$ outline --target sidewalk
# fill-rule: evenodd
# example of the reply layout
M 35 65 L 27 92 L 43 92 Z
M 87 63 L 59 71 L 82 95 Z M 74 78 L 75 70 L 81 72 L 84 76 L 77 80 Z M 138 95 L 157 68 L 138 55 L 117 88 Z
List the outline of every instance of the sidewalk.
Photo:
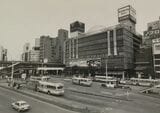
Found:
M 22 94 L 25 95 L 35 98 L 39 100 L 44 101 L 48 103 L 53 104 L 66 109 L 79 112 L 84 113 L 99 113 L 99 110 L 101 109 L 97 109 L 93 106 L 87 105 L 85 105 L 81 103 L 69 100 L 64 99 L 63 97 L 59 97 L 47 95 L 42 93 L 36 92 L 32 90 L 29 90 L 25 88 L 19 89 L 18 90 L 10 87 L 9 88 L 7 83 L 0 83 L 0 87 L 8 89 Z

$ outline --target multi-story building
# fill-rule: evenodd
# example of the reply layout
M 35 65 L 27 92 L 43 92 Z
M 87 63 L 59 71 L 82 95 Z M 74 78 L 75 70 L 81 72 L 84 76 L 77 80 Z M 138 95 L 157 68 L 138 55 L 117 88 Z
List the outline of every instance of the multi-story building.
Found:
M 73 60 L 78 59 L 78 37 L 84 33 L 85 31 L 85 24 L 81 22 L 77 21 L 76 21 L 70 24 L 70 37 L 69 39 L 65 41 L 64 46 L 65 44 L 64 59 L 66 65 L 67 63 L 67 66 L 71 66 L 71 63 L 74 63 L 70 61 Z
M 152 48 L 145 45 L 143 45 L 139 48 L 141 49 L 136 53 L 135 58 L 136 58 L 135 63 L 135 68 L 136 76 L 134 77 L 143 78 L 148 78 L 152 77 L 150 78 L 155 78 L 154 73 L 153 63 L 152 52 Z
M 30 43 L 25 43 L 23 47 L 22 60 L 22 61 L 26 62 L 30 61 L 30 52 L 31 48 L 30 50 L 31 46 L 30 48 Z
M 68 39 L 65 43 L 65 59 L 66 65 L 71 66 L 77 65 L 78 66 L 88 66 L 87 62 L 92 60 L 93 61 L 101 60 L 101 65 L 104 69 L 105 68 L 107 64 L 108 75 L 113 75 L 121 77 L 125 75 L 130 75 L 130 72 L 132 72 L 134 68 L 134 58 L 135 54 L 139 49 L 142 40 L 141 39 L 141 35 L 138 34 L 135 29 L 136 20 L 135 16 L 136 12 L 131 6 L 127 6 L 122 8 L 118 9 L 118 19 L 120 23 L 120 24 L 114 26 L 102 28 L 103 29 L 94 30 L 94 32 L 90 32 L 84 33 L 84 24 L 79 24 L 74 27 L 78 27 L 82 28 L 77 32 L 81 31 L 81 33 L 75 35 L 70 39 Z M 73 29 L 74 25 L 73 22 L 70 27 L 70 29 Z
M 35 62 L 39 62 L 40 60 L 39 56 L 40 58 L 40 48 L 38 47 L 33 47 L 31 51 L 30 52 L 30 61 Z
M 57 62 L 56 57 L 56 38 L 53 38 L 49 36 L 41 36 L 40 39 L 40 61 L 43 62 Z
M 32 49 L 31 51 L 30 49 L 30 61 L 35 62 L 39 62 L 40 60 L 40 40 L 41 39 L 37 38 L 35 40 L 35 45 Z
M 0 47 L 0 61 L 7 61 L 7 49 L 6 49 L 1 46 Z
M 160 61 L 157 59 L 158 54 L 155 46 L 156 45 L 158 44 L 157 40 L 159 40 L 160 36 L 160 20 L 156 20 L 156 21 L 151 22 L 147 24 L 147 30 L 145 31 L 144 32 L 142 46 L 140 50 L 136 55 L 135 70 L 137 74 L 138 77 L 142 77 L 147 78 L 151 77 L 154 78 L 160 77 L 159 72 L 157 69 L 159 69 L 158 62 Z M 154 52 L 156 49 L 156 53 Z
M 56 52 L 57 62 L 62 63 L 60 64 L 64 64 L 64 41 L 68 39 L 68 31 L 64 29 L 59 29 L 58 31 L 58 35 L 56 39 Z
M 154 21 L 147 24 L 147 29 L 145 32 L 144 30 L 143 43 L 144 44 L 147 46 L 152 47 L 152 40 L 160 37 L 160 19 L 155 21 Z
M 153 64 L 155 75 L 156 78 L 160 78 L 160 38 L 156 38 L 158 39 L 154 39 L 152 40 L 153 46 Z

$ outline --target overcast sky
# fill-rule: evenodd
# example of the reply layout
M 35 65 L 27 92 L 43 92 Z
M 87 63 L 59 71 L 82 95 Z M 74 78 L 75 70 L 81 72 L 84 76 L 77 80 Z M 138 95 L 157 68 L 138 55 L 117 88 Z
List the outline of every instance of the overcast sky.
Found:
M 31 43 L 31 45 L 34 45 L 34 38 L 38 38 L 42 35 L 49 35 L 53 37 L 57 37 L 57 30 L 61 28 L 69 30 L 69 24 L 76 20 L 83 21 L 86 25 L 86 31 L 93 28 L 95 26 L 100 26 L 98 25 L 107 26 L 112 26 L 118 24 L 117 9 L 126 5 L 132 5 L 136 9 L 137 15 L 137 31 L 141 33 L 147 29 L 147 23 L 159 19 L 160 13 L 160 0 L 0 0 L 0 45 L 8 49 L 8 53 L 9 59 L 14 59 L 19 60 L 23 49 L 23 45 L 27 42 Z

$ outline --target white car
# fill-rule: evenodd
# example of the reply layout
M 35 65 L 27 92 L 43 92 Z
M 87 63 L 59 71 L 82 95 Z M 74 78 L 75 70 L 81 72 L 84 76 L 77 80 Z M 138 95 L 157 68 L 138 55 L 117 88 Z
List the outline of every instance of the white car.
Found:
M 26 102 L 21 100 L 22 101 L 17 101 L 11 104 L 12 105 L 12 109 L 13 108 L 20 112 L 21 111 L 25 111 L 30 109 L 30 105 Z

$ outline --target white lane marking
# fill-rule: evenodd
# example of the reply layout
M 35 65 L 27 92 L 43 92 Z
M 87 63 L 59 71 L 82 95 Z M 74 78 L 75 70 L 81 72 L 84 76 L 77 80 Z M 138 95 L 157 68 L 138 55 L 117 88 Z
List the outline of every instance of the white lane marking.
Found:
M 16 101 L 18 99 L 12 98 L 11 99 L 12 101 Z
M 43 103 L 49 105 L 49 106 L 57 108 L 57 109 L 66 111 L 72 113 L 79 113 L 77 112 L 71 111 L 60 107 L 53 104 L 42 101 L 37 99 L 33 97 L 30 97 L 26 95 L 24 95 L 20 93 L 13 91 L 12 91 L 8 89 L 2 88 L 0 87 L 2 89 L 6 90 L 10 92 L 15 93 L 24 97 L 29 98 L 32 100 L 36 100 L 35 101 Z M 47 98 L 46 97 L 46 99 L 47 99 Z
M 113 93 L 104 91 L 101 91 L 102 94 L 111 95 L 113 95 Z
M 103 109 L 103 111 L 102 109 L 100 113 L 109 113 L 107 112 L 112 110 L 112 108 L 111 107 L 107 107 Z
M 72 87 L 67 88 L 65 89 L 72 90 L 76 90 L 77 91 L 79 89 Z

